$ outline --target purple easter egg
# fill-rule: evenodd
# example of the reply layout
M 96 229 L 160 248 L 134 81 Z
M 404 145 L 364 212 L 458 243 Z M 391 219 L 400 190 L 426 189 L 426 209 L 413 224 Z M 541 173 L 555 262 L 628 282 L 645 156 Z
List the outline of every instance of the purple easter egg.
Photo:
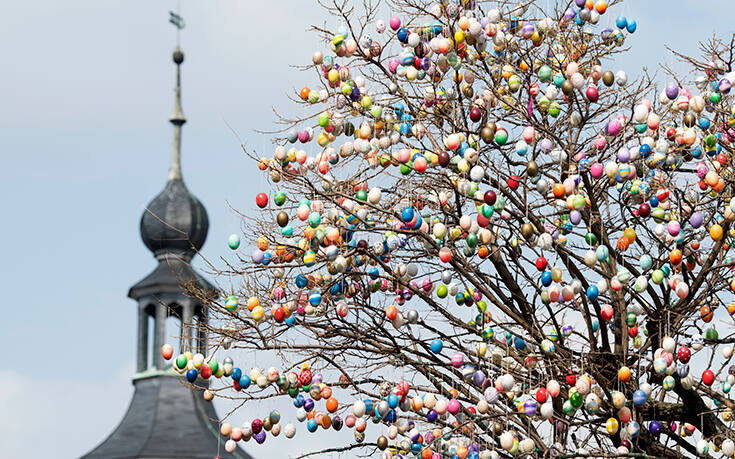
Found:
M 263 262 L 265 256 L 264 252 L 258 249 L 257 249 L 252 253 L 251 258 L 254 263 L 259 264 Z
M 694 212 L 690 217 L 689 219 L 689 223 L 695 228 L 699 228 L 702 224 L 703 222 L 703 218 L 702 214 L 698 212 Z
M 679 88 L 676 83 L 673 82 L 669 82 L 666 87 L 665 89 L 665 93 L 667 97 L 671 100 L 672 100 L 676 99 L 679 94 Z

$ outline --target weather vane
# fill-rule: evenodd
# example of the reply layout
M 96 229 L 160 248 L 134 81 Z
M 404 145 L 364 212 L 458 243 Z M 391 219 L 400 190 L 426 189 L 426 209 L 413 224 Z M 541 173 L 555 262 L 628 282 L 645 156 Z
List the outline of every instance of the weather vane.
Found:
M 173 12 L 174 11 L 169 11 L 170 16 L 169 21 L 171 23 L 176 26 L 179 31 L 185 27 L 185 23 L 183 17 L 178 14 Z
M 180 14 L 169 11 L 169 22 L 174 25 L 177 29 L 177 47 L 180 42 L 180 32 L 185 26 L 185 22 L 183 18 Z M 178 10 L 180 13 L 180 3 Z

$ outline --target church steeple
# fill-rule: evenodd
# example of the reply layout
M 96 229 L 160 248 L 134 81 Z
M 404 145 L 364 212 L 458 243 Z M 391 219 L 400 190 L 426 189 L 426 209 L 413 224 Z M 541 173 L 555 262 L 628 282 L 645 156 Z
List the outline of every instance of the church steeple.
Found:
M 82 459 L 153 458 L 210 459 L 218 452 L 223 459 L 253 459 L 241 449 L 230 455 L 222 450 L 213 404 L 204 401 L 200 390 L 192 390 L 181 383 L 179 375 L 164 361 L 160 351 L 167 337 L 166 322 L 172 316 L 180 320 L 181 330 L 172 332 L 180 336 L 179 351 L 208 354 L 206 329 L 207 323 L 206 307 L 196 298 L 186 294 L 184 285 L 196 287 L 200 292 L 216 295 L 214 287 L 195 271 L 190 262 L 205 242 L 208 229 L 208 218 L 205 207 L 188 191 L 182 179 L 181 166 L 181 128 L 186 121 L 181 106 L 181 66 L 185 56 L 178 46 L 172 55 L 176 67 L 176 83 L 174 111 L 170 119 L 174 129 L 172 160 L 165 189 L 149 203 L 141 217 L 140 231 L 143 241 L 157 259 L 157 266 L 150 274 L 130 288 L 128 296 L 137 301 L 137 372 L 133 379 L 135 391 L 127 412 L 115 432 Z M 179 15 L 171 14 L 173 23 L 180 29 L 184 24 Z M 195 384 L 200 389 L 208 387 L 209 381 L 199 379 Z M 149 343 L 149 322 L 153 323 L 153 345 Z

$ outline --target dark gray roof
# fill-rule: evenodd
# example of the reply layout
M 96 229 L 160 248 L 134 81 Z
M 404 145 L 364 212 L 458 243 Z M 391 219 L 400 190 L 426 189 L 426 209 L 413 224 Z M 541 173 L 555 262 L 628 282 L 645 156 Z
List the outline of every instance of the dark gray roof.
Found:
M 166 458 L 189 459 L 211 459 L 218 455 L 225 459 L 253 459 L 250 455 L 239 449 L 232 456 L 224 450 L 225 438 L 220 436 L 216 415 L 212 404 L 203 400 L 201 391 L 196 391 L 182 384 L 180 377 L 165 375 L 157 375 L 152 377 L 134 380 L 135 390 L 133 399 L 123 420 L 110 436 L 82 459 L 113 459 L 136 458 L 162 459 Z
M 159 264 L 150 274 L 130 288 L 128 296 L 137 300 L 142 297 L 147 295 L 161 293 L 181 293 L 183 284 L 193 281 L 197 283 L 200 287 L 206 290 L 213 290 L 216 288 L 195 271 L 187 259 L 172 253 L 159 256 Z
M 175 178 L 168 181 L 163 191 L 149 203 L 141 218 L 140 227 L 141 236 L 146 246 L 157 256 L 163 253 L 170 252 L 180 253 L 189 258 L 202 247 L 206 239 L 208 230 L 208 218 L 206 210 L 199 200 L 190 193 L 180 178 Z

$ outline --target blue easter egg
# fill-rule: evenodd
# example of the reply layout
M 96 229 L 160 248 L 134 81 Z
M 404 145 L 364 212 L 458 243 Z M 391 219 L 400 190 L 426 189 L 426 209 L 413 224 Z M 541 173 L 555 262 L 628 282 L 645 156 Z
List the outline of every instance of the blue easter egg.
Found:
M 639 389 L 634 392 L 633 397 L 633 402 L 635 406 L 641 406 L 646 403 L 647 395 L 643 390 Z
M 407 223 L 408 222 L 409 222 L 413 219 L 414 215 L 414 210 L 410 207 L 405 207 L 402 209 L 401 216 L 402 220 Z
M 315 419 L 313 418 L 312 418 L 307 421 L 307 430 L 312 433 L 316 431 L 318 426 Z
M 599 293 L 599 288 L 595 285 L 591 285 L 586 289 L 586 294 L 589 300 L 591 301 L 595 301 L 598 297 Z

